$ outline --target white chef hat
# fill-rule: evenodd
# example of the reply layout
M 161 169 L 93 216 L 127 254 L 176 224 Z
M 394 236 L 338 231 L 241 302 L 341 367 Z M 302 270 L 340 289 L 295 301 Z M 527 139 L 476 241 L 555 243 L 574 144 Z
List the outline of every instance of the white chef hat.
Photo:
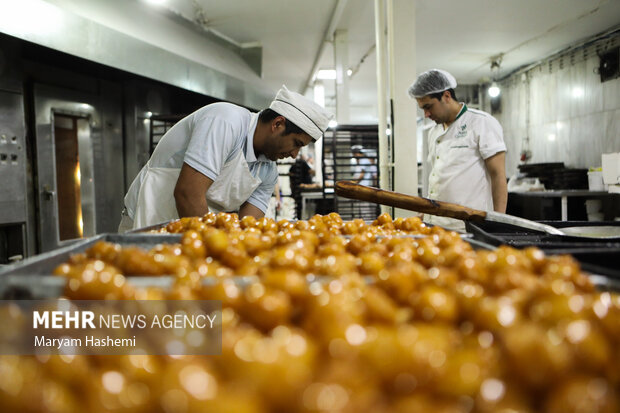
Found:
M 438 69 L 433 69 L 428 71 L 421 73 L 413 84 L 409 87 L 408 92 L 412 98 L 420 98 L 432 94 L 442 92 L 446 90 L 456 88 L 457 84 L 456 79 L 449 72 Z
M 315 140 L 320 139 L 328 127 L 328 122 L 334 117 L 322 107 L 313 101 L 295 92 L 290 91 L 283 85 L 270 105 L 270 108 L 296 125 L 309 135 Z

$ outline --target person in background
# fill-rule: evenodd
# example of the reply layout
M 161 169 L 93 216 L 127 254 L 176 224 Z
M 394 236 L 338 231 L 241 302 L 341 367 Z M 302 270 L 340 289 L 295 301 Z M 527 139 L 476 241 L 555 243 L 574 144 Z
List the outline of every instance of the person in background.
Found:
M 369 159 L 361 145 L 352 145 L 352 151 L 356 165 L 354 169 L 354 176 L 353 181 L 361 185 L 368 186 L 377 186 L 374 180 L 376 176 L 376 165 Z M 367 221 L 373 221 L 378 216 L 378 205 L 376 204 L 362 201 L 356 201 L 355 208 L 356 218 L 361 218 Z
M 370 186 L 372 185 L 372 171 L 371 162 L 365 155 L 363 151 L 362 146 L 358 145 L 352 146 L 352 151 L 356 165 L 354 169 L 354 176 L 353 181 L 361 185 Z
M 234 104 L 221 102 L 208 105 L 191 114 L 174 125 L 161 139 L 148 162 L 133 181 L 124 199 L 125 206 L 118 232 L 149 226 L 181 217 L 202 216 L 211 210 L 215 212 L 238 212 L 240 217 L 250 215 L 259 218 L 264 216 L 278 176 L 275 160 L 290 157 L 296 157 L 301 147 L 321 138 L 332 116 L 311 100 L 282 86 L 268 109 L 255 113 Z
M 507 187 L 505 169 L 505 160 L 506 146 L 503 139 L 503 131 L 498 121 L 488 113 L 468 107 L 456 98 L 454 89 L 457 85 L 455 78 L 449 73 L 443 70 L 433 69 L 419 75 L 408 91 L 409 95 L 416 100 L 425 115 L 437 124 L 430 129 L 428 136 L 428 162 L 431 168 L 428 186 L 429 190 L 428 197 L 436 200 L 450 202 L 481 210 L 492 210 L 505 213 L 507 201 Z M 425 222 L 461 231 L 465 229 L 464 222 L 449 218 L 426 215 Z
M 291 195 L 295 202 L 296 219 L 302 219 L 301 214 L 302 205 L 301 204 L 301 190 L 304 185 L 311 184 L 314 171 L 307 162 L 307 157 L 300 153 L 293 165 L 290 167 L 289 172 L 290 179 Z
M 371 183 L 370 185 L 374 187 L 378 187 L 379 186 L 378 179 L 378 169 L 376 163 L 376 157 L 369 157 L 370 163 Z

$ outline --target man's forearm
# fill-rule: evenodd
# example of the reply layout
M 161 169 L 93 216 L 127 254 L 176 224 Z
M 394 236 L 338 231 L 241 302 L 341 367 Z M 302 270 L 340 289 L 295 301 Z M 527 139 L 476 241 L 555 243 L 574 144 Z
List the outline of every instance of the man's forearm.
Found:
M 501 176 L 492 177 L 491 186 L 492 184 L 492 192 L 494 211 L 504 213 L 506 212 L 507 200 L 507 184 L 505 178 Z
M 505 152 L 500 152 L 485 160 L 485 164 L 490 177 L 494 211 L 498 212 L 505 213 L 507 204 L 507 186 L 505 168 Z
M 250 203 L 246 201 L 245 203 L 240 206 L 239 213 L 238 212 L 239 218 L 243 218 L 245 216 L 252 216 L 257 219 L 264 217 L 264 213 L 261 210 Z
M 208 211 L 207 201 L 205 196 L 213 181 L 187 164 L 183 164 L 180 174 L 174 189 L 175 204 L 179 217 L 204 216 Z
M 181 195 L 176 197 L 175 196 L 176 206 L 179 217 L 190 217 L 197 216 L 201 217 L 209 212 L 207 202 L 205 197 L 195 197 L 189 198 Z

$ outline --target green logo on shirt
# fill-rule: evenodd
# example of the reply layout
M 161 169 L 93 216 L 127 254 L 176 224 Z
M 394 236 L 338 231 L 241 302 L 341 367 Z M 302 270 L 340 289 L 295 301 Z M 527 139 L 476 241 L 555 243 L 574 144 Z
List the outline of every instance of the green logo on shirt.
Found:
M 455 134 L 455 138 L 462 138 L 466 136 L 467 136 L 467 126 L 468 125 L 465 124 L 461 125 L 460 130 Z

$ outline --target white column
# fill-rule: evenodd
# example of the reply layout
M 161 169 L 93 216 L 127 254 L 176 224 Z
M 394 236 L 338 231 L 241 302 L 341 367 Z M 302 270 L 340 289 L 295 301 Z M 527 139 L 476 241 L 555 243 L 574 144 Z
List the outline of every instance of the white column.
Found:
M 394 146 L 394 191 L 417 196 L 418 192 L 417 147 L 417 102 L 408 96 L 407 89 L 416 80 L 415 40 L 415 2 L 408 0 L 388 0 L 388 40 L 390 55 L 390 92 L 393 110 L 392 141 Z M 404 217 L 414 215 L 411 211 L 395 209 L 395 217 Z
M 323 183 L 322 170 L 322 149 L 323 139 L 320 139 L 314 143 L 315 156 L 314 163 L 315 176 L 314 177 L 314 182 L 319 183 Z M 323 82 L 320 80 L 316 80 L 314 84 L 314 100 L 319 106 L 325 107 L 325 90 Z
M 349 98 L 349 78 L 347 73 L 348 69 L 348 34 L 347 30 L 336 30 L 334 33 L 334 56 L 336 75 L 335 85 L 336 93 L 336 119 L 340 125 L 349 123 L 349 109 L 350 105 Z
M 387 128 L 387 95 L 386 56 L 385 21 L 385 0 L 375 0 L 375 25 L 376 47 L 377 94 L 379 149 L 379 186 L 381 189 L 392 190 L 389 186 L 389 175 L 390 171 L 388 157 L 388 146 L 386 130 Z M 381 212 L 389 212 L 392 208 L 381 205 Z

